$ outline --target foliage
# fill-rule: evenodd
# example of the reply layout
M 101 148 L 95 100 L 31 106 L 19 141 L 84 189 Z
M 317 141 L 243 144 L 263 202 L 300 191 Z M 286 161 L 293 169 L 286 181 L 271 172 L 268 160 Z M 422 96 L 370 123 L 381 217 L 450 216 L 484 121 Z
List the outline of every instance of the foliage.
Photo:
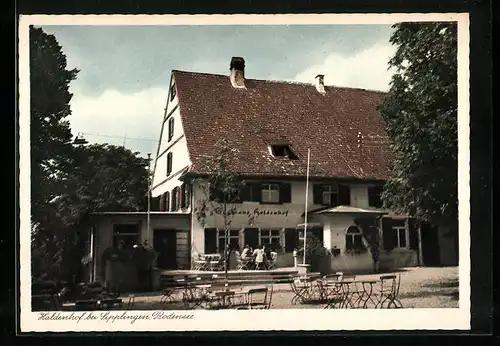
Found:
M 355 224 L 362 230 L 363 237 L 368 245 L 369 250 L 372 258 L 373 264 L 373 269 L 375 273 L 378 269 L 377 264 L 380 256 L 380 238 L 378 230 L 379 225 L 378 222 L 378 217 L 368 216 L 366 217 L 359 217 L 354 220 Z
M 202 197 L 197 200 L 194 212 L 198 220 L 204 225 L 208 216 L 214 215 L 214 211 L 218 210 L 224 219 L 224 228 L 228 229 L 236 210 L 235 204 L 239 201 L 241 191 L 246 184 L 239 175 L 233 172 L 228 168 L 230 162 L 233 158 L 234 152 L 230 148 L 229 144 L 226 139 L 222 139 L 217 142 L 218 154 L 213 160 L 213 168 L 210 174 L 205 178 L 201 178 L 194 181 L 202 190 Z
M 392 144 L 395 157 L 392 172 L 392 178 L 387 182 L 382 196 L 385 207 L 397 212 L 408 214 L 433 223 L 450 225 L 456 230 L 458 210 L 457 185 L 457 28 L 455 23 L 401 23 L 395 25 L 390 42 L 397 47 L 397 51 L 390 61 L 390 65 L 396 72 L 392 78 L 390 89 L 381 108 L 381 114 L 385 122 Z
M 74 147 L 71 142 L 72 137 L 69 122 L 66 118 L 71 114 L 69 103 L 72 95 L 69 91 L 69 83 L 76 78 L 78 70 L 66 70 L 66 59 L 61 47 L 53 35 L 48 35 L 40 29 L 30 28 L 31 127 L 31 193 L 32 273 L 35 279 L 43 277 L 61 280 L 76 275 L 83 256 L 81 242 L 88 229 L 86 224 L 88 213 L 105 210 L 122 211 L 137 210 L 141 208 L 147 192 L 147 160 L 124 148 L 102 144 Z
M 71 154 L 71 132 L 67 118 L 71 113 L 69 103 L 73 95 L 69 91 L 69 83 L 77 77 L 78 69 L 67 70 L 66 56 L 53 35 L 47 35 L 40 29 L 30 27 L 30 105 L 31 115 L 30 119 L 31 195 L 31 224 L 32 232 L 35 236 L 32 243 L 33 249 L 33 272 L 43 272 L 42 268 L 51 263 L 60 266 L 63 257 L 68 256 L 65 250 L 74 239 L 63 236 L 58 231 L 63 226 L 56 216 L 57 212 L 52 202 L 62 193 L 61 182 L 68 178 L 70 171 L 70 166 L 67 159 Z M 61 274 L 60 268 L 53 273 L 45 272 L 49 275 Z
M 305 261 L 306 263 L 311 265 L 311 271 L 321 271 L 321 261 L 329 255 L 329 251 L 323 246 L 323 242 L 318 238 L 312 234 L 308 233 L 306 238 L 305 255 L 306 256 Z M 304 247 L 298 249 L 297 254 L 303 258 L 304 252 Z
M 232 160 L 235 153 L 230 147 L 229 142 L 225 139 L 221 139 L 216 143 L 218 155 L 213 159 L 212 166 L 213 168 L 208 176 L 204 179 L 196 179 L 197 186 L 201 187 L 203 193 L 202 197 L 197 200 L 194 209 L 194 213 L 198 220 L 204 225 L 207 217 L 213 215 L 216 210 L 222 215 L 225 233 L 225 246 L 224 253 L 226 254 L 225 271 L 227 272 L 228 260 L 228 232 L 236 211 L 235 203 L 239 201 L 241 191 L 245 185 L 245 183 L 240 176 L 229 169 Z

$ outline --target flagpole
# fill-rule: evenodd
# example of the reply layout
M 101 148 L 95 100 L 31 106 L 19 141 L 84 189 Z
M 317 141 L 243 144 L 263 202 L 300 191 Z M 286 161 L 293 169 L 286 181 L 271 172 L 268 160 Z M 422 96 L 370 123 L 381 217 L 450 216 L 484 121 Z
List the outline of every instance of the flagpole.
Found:
M 303 260 L 303 264 L 305 264 L 306 260 L 306 249 L 307 231 L 307 227 L 308 217 L 307 213 L 308 205 L 308 199 L 309 175 L 310 155 L 310 149 L 308 149 L 307 164 L 306 182 L 305 199 L 305 213 L 304 234 L 304 249 Z

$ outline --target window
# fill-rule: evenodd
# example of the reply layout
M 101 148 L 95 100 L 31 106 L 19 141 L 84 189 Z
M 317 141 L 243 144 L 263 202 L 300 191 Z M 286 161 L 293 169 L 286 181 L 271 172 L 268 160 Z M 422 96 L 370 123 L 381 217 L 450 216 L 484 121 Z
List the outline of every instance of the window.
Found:
M 138 224 L 114 224 L 113 227 L 113 247 L 117 248 L 121 245 L 124 248 L 129 249 L 133 247 L 133 245 L 137 244 L 139 239 L 139 233 L 138 228 L 139 230 Z
M 383 187 L 381 186 L 373 186 L 368 188 L 368 194 L 369 206 L 379 208 L 381 208 L 383 204 L 381 197 L 383 189 Z
M 240 231 L 238 230 L 229 230 L 228 233 L 228 243 L 229 249 L 234 250 L 238 250 L 240 249 L 239 242 L 239 235 Z M 218 249 L 217 249 L 219 253 L 223 253 L 225 248 L 225 230 L 220 230 L 219 228 L 218 233 Z
M 279 250 L 281 247 L 281 230 L 279 229 L 261 229 L 260 232 L 260 237 L 259 244 L 268 246 L 273 250 Z
M 393 220 L 392 228 L 392 232 L 393 242 L 395 248 L 407 248 L 408 241 L 407 237 L 407 233 L 406 229 L 405 220 Z
M 338 204 L 338 190 L 336 185 L 323 185 L 322 188 L 322 204 L 330 206 L 330 205 L 334 205 Z
M 360 253 L 365 252 L 366 248 L 363 242 L 362 236 L 361 232 L 357 226 L 351 226 L 347 229 L 346 236 L 346 246 L 345 248 L 347 252 Z
M 274 144 L 270 146 L 271 152 L 274 157 L 285 157 L 291 159 L 297 159 L 296 155 L 293 152 L 289 144 Z
M 326 206 L 333 207 L 340 205 L 350 205 L 350 186 L 342 184 L 313 184 L 313 204 Z
M 171 174 L 172 170 L 172 154 L 171 152 L 167 154 L 167 176 Z
M 172 116 L 168 121 L 168 141 L 169 141 L 173 138 L 174 130 L 174 119 Z
M 324 243 L 323 238 L 323 228 L 321 227 L 316 226 L 312 227 L 308 227 L 307 232 L 307 242 L 308 246 L 323 246 Z M 298 231 L 298 243 L 297 241 L 298 248 L 304 248 L 304 228 L 300 228 L 296 231 Z
M 261 189 L 261 202 L 266 203 L 279 203 L 280 199 L 279 184 L 262 184 Z
M 176 95 L 176 85 L 174 82 L 171 86 L 170 91 L 170 101 L 173 101 Z

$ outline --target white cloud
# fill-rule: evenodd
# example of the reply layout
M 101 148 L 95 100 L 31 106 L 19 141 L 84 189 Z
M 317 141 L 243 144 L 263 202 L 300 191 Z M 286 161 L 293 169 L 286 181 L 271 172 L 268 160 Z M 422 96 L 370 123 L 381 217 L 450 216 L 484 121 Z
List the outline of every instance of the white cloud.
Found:
M 326 85 L 330 85 L 386 91 L 388 90 L 390 79 L 393 73 L 387 70 L 389 59 L 395 54 L 395 48 L 388 43 L 386 44 L 377 44 L 355 55 L 349 56 L 345 56 L 333 53 L 328 56 L 322 64 L 314 65 L 297 74 L 294 79 L 296 81 L 313 83 L 316 75 L 321 74 L 325 74 L 324 81 Z
M 107 143 L 117 145 L 123 145 L 124 141 L 127 148 L 139 151 L 143 154 L 151 151 L 153 158 L 156 153 L 157 141 L 159 137 L 169 87 L 145 89 L 135 93 L 127 94 L 114 90 L 107 90 L 97 97 L 88 96 L 76 90 L 71 90 L 74 94 L 71 104 L 72 114 L 70 118 L 71 127 L 74 135 L 81 132 L 89 142 Z

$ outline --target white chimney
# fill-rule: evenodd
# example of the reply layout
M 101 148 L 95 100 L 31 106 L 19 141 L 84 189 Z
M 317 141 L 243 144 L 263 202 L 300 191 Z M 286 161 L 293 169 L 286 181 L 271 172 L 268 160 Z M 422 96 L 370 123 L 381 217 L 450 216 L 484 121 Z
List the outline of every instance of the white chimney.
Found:
M 230 68 L 230 79 L 231 83 L 234 88 L 245 88 L 245 78 L 244 74 L 245 64 L 245 60 L 241 57 L 234 57 L 231 59 Z
M 325 94 L 326 92 L 324 86 L 324 75 L 320 74 L 318 74 L 315 78 L 315 84 L 316 88 L 320 93 Z

